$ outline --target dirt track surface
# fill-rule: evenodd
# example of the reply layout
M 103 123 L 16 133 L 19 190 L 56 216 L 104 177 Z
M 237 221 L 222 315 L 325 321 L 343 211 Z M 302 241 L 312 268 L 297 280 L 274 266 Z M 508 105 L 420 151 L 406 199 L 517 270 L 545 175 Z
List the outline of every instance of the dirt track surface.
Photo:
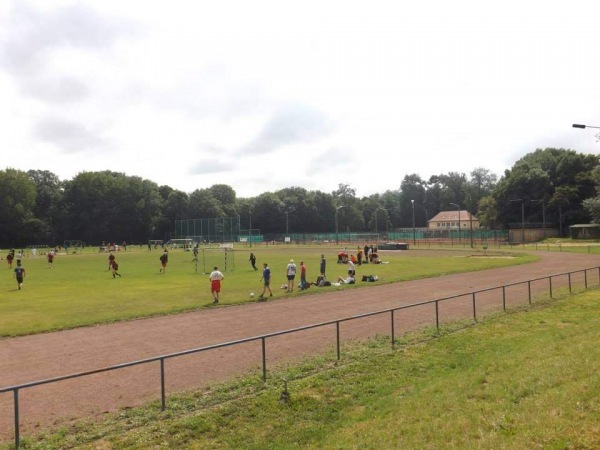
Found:
M 247 304 L 242 306 L 211 308 L 188 313 L 16 338 L 0 340 L 0 388 L 109 366 L 156 356 L 235 340 L 405 305 L 467 293 L 477 290 L 600 266 L 600 256 L 563 253 L 539 253 L 541 260 L 533 264 L 384 285 L 369 284 L 368 288 L 335 291 L 317 287 L 321 294 L 287 298 L 277 292 L 274 301 Z M 154 363 L 46 385 L 20 391 L 21 437 L 83 417 L 96 417 L 106 412 L 160 398 L 160 365 Z M 261 345 L 259 341 L 166 360 L 165 369 L 167 394 L 182 390 L 206 387 L 211 383 L 250 371 L 261 374 Z M 335 325 L 267 339 L 267 367 L 335 345 Z M 390 314 L 341 323 L 341 339 L 372 336 L 378 333 L 390 335 Z M 396 336 L 417 327 L 435 324 L 434 306 L 430 305 L 396 312 L 394 321 Z M 0 442 L 14 440 L 13 394 L 0 394 Z M 473 317 L 472 296 L 466 295 L 449 302 L 439 303 L 442 320 Z M 477 315 L 502 310 L 502 288 L 477 295 Z M 527 302 L 527 283 L 504 291 L 507 306 Z M 531 284 L 532 294 L 549 291 L 548 279 Z M 598 270 L 586 272 L 588 286 L 599 286 Z M 553 290 L 568 285 L 568 277 L 559 277 L 552 282 Z M 573 275 L 571 282 L 581 288 L 585 280 L 583 273 Z

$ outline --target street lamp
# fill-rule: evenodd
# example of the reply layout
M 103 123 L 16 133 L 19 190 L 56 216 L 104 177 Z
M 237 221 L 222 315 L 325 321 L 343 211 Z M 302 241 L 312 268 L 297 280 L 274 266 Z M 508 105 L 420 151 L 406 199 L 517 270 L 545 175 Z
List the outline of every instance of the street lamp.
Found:
M 572 127 L 575 128 L 585 129 L 586 128 L 591 128 L 600 129 L 600 127 L 596 126 L 592 126 L 581 124 L 573 124 Z
M 520 198 L 522 199 L 514 199 L 509 201 L 514 202 L 521 202 L 521 214 L 522 222 L 521 220 L 522 228 L 522 242 L 523 246 L 525 244 L 524 217 L 524 199 Z
M 415 203 L 414 199 L 411 200 L 412 208 L 412 219 L 413 237 L 413 245 L 416 245 L 416 240 L 415 221 L 415 212 L 414 207 Z
M 574 128 L 578 128 L 582 129 L 589 128 L 600 129 L 600 127 L 581 124 L 573 124 L 572 127 Z M 597 141 L 600 141 L 600 132 L 598 132 L 595 136 Z
M 383 207 L 379 206 L 378 206 L 375 211 L 375 232 L 377 235 L 378 231 L 378 211 L 381 210 L 387 211 L 387 209 Z
M 546 230 L 545 232 L 546 227 L 545 208 L 545 199 L 540 199 L 536 200 L 531 200 L 531 202 L 541 202 L 542 204 L 542 208 L 543 228 L 543 236 L 545 240 L 546 234 Z
M 474 248 L 473 235 L 472 213 L 472 200 L 471 193 L 461 191 L 462 193 L 467 195 L 468 199 L 468 206 L 469 220 L 470 240 L 470 244 L 471 248 Z
M 340 244 L 339 243 L 338 223 L 338 212 L 340 209 L 346 207 L 343 205 L 336 207 L 335 214 L 335 223 L 336 241 L 336 245 Z
M 452 205 L 457 207 L 458 217 L 458 225 L 459 235 L 458 233 L 459 241 L 459 246 L 461 242 L 461 228 L 460 209 L 460 205 L 455 203 L 449 203 Z
M 250 247 L 252 247 L 252 221 L 251 208 L 249 204 L 248 208 L 249 218 L 249 235 Z

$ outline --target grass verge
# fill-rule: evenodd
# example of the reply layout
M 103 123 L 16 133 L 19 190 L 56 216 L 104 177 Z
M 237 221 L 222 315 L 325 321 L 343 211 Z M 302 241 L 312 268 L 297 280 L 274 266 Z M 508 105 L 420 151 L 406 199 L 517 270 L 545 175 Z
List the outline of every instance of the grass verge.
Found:
M 600 449 L 600 376 L 598 372 L 600 325 L 600 293 L 596 290 L 538 304 L 512 314 L 501 314 L 437 339 L 421 341 L 418 335 L 429 337 L 425 330 L 392 350 L 387 336 L 345 346 L 341 363 L 336 363 L 334 354 L 322 355 L 271 373 L 268 383 L 264 384 L 255 376 L 214 387 L 209 391 L 168 397 L 168 411 L 161 412 L 158 403 L 112 415 L 99 423 L 81 423 L 35 439 L 27 438 L 22 443 L 25 449 L 77 448 L 84 449 L 241 449 L 359 448 L 364 449 L 398 448 L 407 449 L 468 448 L 503 449 L 543 448 L 548 449 Z M 284 379 L 288 381 L 289 402 L 280 402 Z

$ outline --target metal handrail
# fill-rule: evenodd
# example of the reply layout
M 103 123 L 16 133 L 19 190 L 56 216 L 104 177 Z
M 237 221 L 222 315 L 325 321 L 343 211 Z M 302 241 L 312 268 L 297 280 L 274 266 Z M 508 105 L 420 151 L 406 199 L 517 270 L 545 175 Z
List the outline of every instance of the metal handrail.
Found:
M 505 288 L 524 284 L 528 284 L 528 300 L 531 305 L 531 283 L 548 279 L 550 299 L 552 296 L 552 277 L 568 276 L 569 293 L 572 291 L 571 275 L 580 272 L 584 272 L 584 287 L 588 288 L 587 271 L 598 270 L 598 277 L 600 285 L 600 266 L 535 278 L 525 281 L 516 282 L 435 299 L 351 316 L 343 318 L 270 333 L 222 343 L 180 351 L 105 367 L 36 381 L 0 388 L 0 394 L 13 391 L 15 448 L 19 450 L 20 442 L 19 411 L 19 391 L 28 388 L 106 372 L 154 362 L 160 362 L 160 377 L 162 410 L 166 409 L 165 375 L 164 366 L 165 360 L 177 357 L 241 344 L 260 340 L 262 345 L 262 363 L 263 381 L 267 380 L 266 359 L 266 339 L 335 324 L 336 328 L 337 360 L 341 360 L 340 341 L 340 327 L 341 323 L 387 313 L 391 313 L 391 329 L 392 347 L 395 341 L 394 313 L 398 311 L 431 304 L 435 304 L 435 311 L 436 329 L 439 335 L 439 303 L 458 298 L 468 296 L 472 296 L 473 318 L 477 323 L 476 304 L 476 294 L 501 289 L 502 293 L 503 310 L 506 311 Z

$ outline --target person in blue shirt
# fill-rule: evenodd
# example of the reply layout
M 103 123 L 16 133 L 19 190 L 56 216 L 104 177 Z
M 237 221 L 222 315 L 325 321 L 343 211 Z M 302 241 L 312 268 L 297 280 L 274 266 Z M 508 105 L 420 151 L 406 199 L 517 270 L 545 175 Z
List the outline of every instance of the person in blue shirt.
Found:
M 268 291 L 270 295 L 268 296 L 272 297 L 273 295 L 270 286 L 271 277 L 271 273 L 270 268 L 269 268 L 267 263 L 264 263 L 263 266 L 262 278 L 259 280 L 264 281 L 264 286 L 263 291 L 259 297 L 259 299 L 264 299 L 264 294 Z

